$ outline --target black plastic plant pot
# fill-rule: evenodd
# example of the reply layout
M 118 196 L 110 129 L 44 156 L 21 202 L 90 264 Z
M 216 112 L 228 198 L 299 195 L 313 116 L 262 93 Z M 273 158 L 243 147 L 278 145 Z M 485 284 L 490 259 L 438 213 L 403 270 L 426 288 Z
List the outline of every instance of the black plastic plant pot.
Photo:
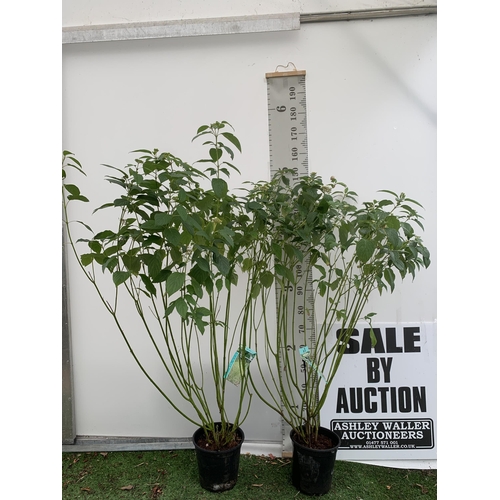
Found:
M 208 450 L 198 446 L 197 442 L 204 433 L 203 428 L 199 428 L 193 435 L 193 441 L 195 448 L 198 466 L 200 482 L 201 486 L 205 489 L 214 492 L 220 492 L 229 490 L 233 488 L 237 481 L 241 448 L 245 437 L 243 431 L 238 427 L 236 431 L 239 438 L 239 444 L 233 448 L 221 451 L 216 451 Z
M 295 433 L 292 429 L 290 435 L 293 445 L 292 484 L 301 492 L 307 495 L 322 495 L 330 492 L 333 477 L 334 467 L 337 451 L 340 445 L 340 438 L 336 433 L 320 426 L 319 433 L 330 438 L 334 444 L 332 448 L 326 449 L 313 449 L 305 446 L 295 441 Z

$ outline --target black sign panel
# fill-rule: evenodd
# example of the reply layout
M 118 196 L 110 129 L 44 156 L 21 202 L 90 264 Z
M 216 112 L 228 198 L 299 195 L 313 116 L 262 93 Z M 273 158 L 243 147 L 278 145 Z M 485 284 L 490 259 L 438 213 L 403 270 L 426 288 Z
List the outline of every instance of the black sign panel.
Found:
M 340 449 L 352 450 L 356 449 L 363 450 L 403 449 L 407 450 L 416 449 L 430 449 L 434 447 L 434 427 L 432 419 L 389 419 L 385 420 L 368 419 L 364 420 L 331 420 L 330 429 L 338 434 L 341 439 Z

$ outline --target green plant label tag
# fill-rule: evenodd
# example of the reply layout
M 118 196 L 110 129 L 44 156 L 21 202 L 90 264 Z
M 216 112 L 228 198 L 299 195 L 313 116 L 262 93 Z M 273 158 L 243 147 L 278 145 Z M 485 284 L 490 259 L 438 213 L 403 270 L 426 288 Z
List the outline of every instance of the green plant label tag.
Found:
M 316 364 L 310 359 L 311 352 L 308 346 L 304 346 L 299 348 L 299 353 L 302 360 L 311 368 L 316 371 L 321 378 L 326 382 L 326 380 L 324 376 L 318 368 Z
M 250 363 L 256 356 L 256 352 L 251 349 L 247 347 L 240 347 L 237 352 L 233 356 L 227 370 L 224 376 L 225 379 L 237 386 L 241 383 L 242 378 L 247 370 Z

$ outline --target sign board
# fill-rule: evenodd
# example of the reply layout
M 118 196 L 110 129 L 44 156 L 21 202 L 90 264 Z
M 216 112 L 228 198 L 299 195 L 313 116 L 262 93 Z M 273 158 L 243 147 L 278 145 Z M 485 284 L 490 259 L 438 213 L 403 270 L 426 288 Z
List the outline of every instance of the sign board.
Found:
M 339 459 L 368 460 L 420 459 L 425 460 L 436 460 L 436 323 L 416 323 L 378 324 L 372 323 L 373 329 L 377 342 L 372 346 L 369 324 L 358 324 L 354 331 L 330 391 L 321 415 L 322 426 L 330 428 L 340 436 L 341 442 L 338 454 Z M 330 342 L 336 338 L 338 329 L 333 329 Z

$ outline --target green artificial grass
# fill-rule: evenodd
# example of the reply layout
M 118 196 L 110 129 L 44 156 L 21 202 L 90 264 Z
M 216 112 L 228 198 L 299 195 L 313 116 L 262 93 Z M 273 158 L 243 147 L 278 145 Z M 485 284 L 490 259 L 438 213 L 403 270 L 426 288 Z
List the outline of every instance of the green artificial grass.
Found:
M 220 493 L 213 493 L 202 489 L 199 483 L 196 459 L 194 450 L 176 450 L 170 451 L 62 453 L 62 500 L 90 498 L 97 499 L 141 499 L 166 500 L 221 499 L 255 500 L 264 499 L 273 500 L 303 498 L 311 498 L 297 491 L 291 484 L 291 460 L 267 456 L 241 455 L 238 482 L 232 490 Z M 395 469 L 342 461 L 336 461 L 331 491 L 320 498 L 342 500 L 375 500 L 390 499 L 407 500 L 420 499 L 431 500 L 437 498 L 437 470 L 417 470 Z

